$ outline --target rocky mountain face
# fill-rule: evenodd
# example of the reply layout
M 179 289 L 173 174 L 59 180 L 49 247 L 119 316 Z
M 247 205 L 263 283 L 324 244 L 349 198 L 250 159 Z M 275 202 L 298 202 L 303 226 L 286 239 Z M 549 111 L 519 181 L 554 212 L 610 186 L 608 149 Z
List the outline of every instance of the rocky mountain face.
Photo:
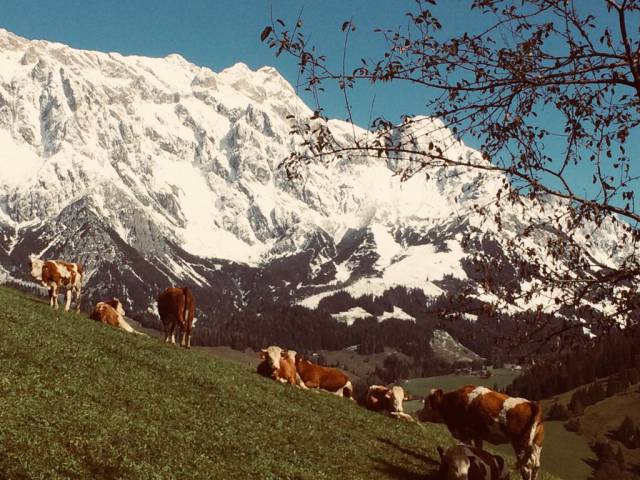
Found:
M 550 234 L 547 220 L 564 208 L 552 202 L 540 207 L 527 202 L 499 215 L 478 213 L 477 206 L 490 205 L 505 179 L 497 173 L 435 168 L 401 183 L 398 173 L 407 158 L 349 158 L 307 167 L 302 180 L 290 181 L 277 165 L 295 149 L 302 148 L 304 139 L 290 135 L 291 122 L 312 115 L 288 82 L 271 66 L 254 71 L 240 63 L 219 73 L 191 64 L 179 55 L 150 58 L 77 50 L 61 44 L 28 40 L 0 29 L 0 264 L 6 278 L 28 280 L 27 255 L 81 261 L 86 267 L 85 310 L 96 300 L 117 295 L 130 312 L 154 312 L 156 293 L 172 284 L 188 285 L 195 290 L 203 323 L 218 311 L 247 308 L 259 310 L 277 302 L 300 303 L 313 309 L 322 297 L 342 289 L 357 295 L 378 294 L 397 284 L 420 289 L 433 298 L 469 286 L 477 299 L 511 312 L 553 302 L 545 295 L 524 301 L 500 295 L 500 288 L 486 286 L 479 277 L 478 258 L 488 259 L 501 282 L 519 278 L 529 258 L 548 261 L 541 240 Z M 586 227 L 575 240 L 601 265 L 615 264 L 620 239 L 619 227 L 610 220 L 599 227 Z M 422 121 L 419 126 L 398 129 L 397 135 L 407 134 L 406 128 L 434 129 L 420 142 L 433 142 L 455 155 L 481 161 L 478 152 L 449 139 L 438 121 Z M 347 145 L 367 133 L 333 119 L 327 123 L 332 136 Z M 531 224 L 536 225 L 526 249 L 509 246 Z

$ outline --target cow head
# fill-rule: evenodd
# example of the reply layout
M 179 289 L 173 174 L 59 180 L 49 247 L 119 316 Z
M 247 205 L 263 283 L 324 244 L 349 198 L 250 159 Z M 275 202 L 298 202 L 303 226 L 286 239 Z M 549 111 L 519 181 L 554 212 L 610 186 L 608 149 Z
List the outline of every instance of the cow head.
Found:
M 266 361 L 270 368 L 274 372 L 280 368 L 280 361 L 283 355 L 283 349 L 277 346 L 270 346 L 265 349 L 262 349 L 259 353 L 259 357 Z
M 387 399 L 389 399 L 392 403 L 394 413 L 395 412 L 403 412 L 403 403 L 405 395 L 402 387 L 398 386 L 394 386 L 389 389 L 385 395 Z
M 444 392 L 440 389 L 433 389 L 427 397 L 425 397 L 423 407 L 418 414 L 418 419 L 424 422 L 443 423 L 444 419 L 441 411 L 444 398 Z
M 509 480 L 510 476 L 510 472 L 508 466 L 504 460 L 499 454 L 494 456 L 498 472 L 499 480 Z
M 30 268 L 31 277 L 37 280 L 42 280 L 42 272 L 44 264 L 44 261 L 38 258 L 34 255 L 29 256 Z
M 523 454 L 518 455 L 517 467 L 521 474 L 523 479 L 530 480 L 536 480 L 540 466 L 540 460 L 541 446 L 534 443 L 525 450 Z
M 114 303 L 112 305 L 118 314 L 124 317 L 125 316 L 125 312 L 123 308 L 122 304 L 117 298 L 113 298 L 112 302 Z

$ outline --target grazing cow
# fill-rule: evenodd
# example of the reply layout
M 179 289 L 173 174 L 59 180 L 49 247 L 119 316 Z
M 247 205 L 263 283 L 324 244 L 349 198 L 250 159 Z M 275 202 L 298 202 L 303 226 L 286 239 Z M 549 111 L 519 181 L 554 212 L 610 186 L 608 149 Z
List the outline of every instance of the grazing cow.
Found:
M 443 480 L 509 480 L 509 471 L 504 459 L 500 456 L 495 456 L 481 449 L 461 444 L 450 447 L 445 454 L 441 447 L 437 447 L 441 458 L 440 467 L 440 478 Z
M 263 360 L 257 367 L 258 373 L 262 375 L 284 383 L 288 383 L 306 389 L 306 387 L 300 378 L 296 370 L 295 362 L 296 352 L 291 350 L 284 350 L 277 346 L 271 346 L 260 351 L 259 355 Z
M 342 397 L 353 399 L 353 386 L 349 379 L 344 373 L 337 369 L 318 365 L 307 360 L 301 355 L 295 355 L 295 363 L 298 374 L 307 388 L 317 388 L 328 391 Z
M 124 319 L 125 313 L 121 303 L 118 299 L 115 298 L 105 302 L 98 302 L 94 308 L 90 315 L 90 319 L 118 328 L 120 328 L 130 333 L 139 333 L 132 328 Z
M 58 308 L 58 295 L 61 288 L 65 289 L 66 300 L 65 309 L 67 312 L 70 308 L 72 294 L 75 294 L 76 306 L 76 310 L 80 312 L 80 299 L 83 274 L 83 267 L 79 264 L 66 262 L 59 260 L 43 260 L 31 255 L 30 260 L 31 277 L 35 280 L 41 283 L 49 292 L 50 306 L 56 309 Z
M 418 415 L 419 420 L 441 423 L 445 423 L 453 436 L 464 443 L 472 442 L 480 449 L 484 440 L 495 445 L 509 443 L 513 446 L 517 459 L 517 466 L 524 480 L 535 480 L 540 466 L 540 457 L 544 435 L 544 429 L 542 421 L 542 410 L 539 404 L 525 399 L 511 397 L 484 387 L 469 385 L 445 394 L 441 389 L 435 389 L 425 398 L 423 408 Z
M 157 297 L 159 315 L 164 326 L 164 341 L 175 344 L 175 331 L 178 327 L 182 332 L 181 347 L 190 348 L 191 344 L 191 334 L 193 323 L 195 304 L 193 296 L 191 292 L 188 288 L 179 288 L 169 287 Z
M 380 385 L 371 385 L 368 390 L 366 400 L 366 407 L 370 410 L 383 413 L 404 420 L 413 421 L 413 417 L 403 412 L 403 402 L 406 398 L 404 390 L 401 386 L 394 386 L 390 388 Z

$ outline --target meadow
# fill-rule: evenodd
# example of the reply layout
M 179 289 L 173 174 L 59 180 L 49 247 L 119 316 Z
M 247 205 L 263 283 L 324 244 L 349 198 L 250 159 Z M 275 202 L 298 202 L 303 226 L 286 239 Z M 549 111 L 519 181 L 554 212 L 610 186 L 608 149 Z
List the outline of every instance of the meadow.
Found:
M 206 479 L 434 479 L 437 466 L 436 446 L 453 443 L 449 434 L 441 425 L 404 423 L 365 410 L 353 402 L 324 393 L 303 391 L 262 378 L 247 368 L 198 351 L 186 351 L 151 338 L 128 334 L 88 320 L 85 316 L 52 310 L 42 301 L 7 288 L 0 287 L 0 426 L 0 478 L 23 479 L 63 478 L 68 479 Z M 543 474 L 542 479 L 557 478 Z

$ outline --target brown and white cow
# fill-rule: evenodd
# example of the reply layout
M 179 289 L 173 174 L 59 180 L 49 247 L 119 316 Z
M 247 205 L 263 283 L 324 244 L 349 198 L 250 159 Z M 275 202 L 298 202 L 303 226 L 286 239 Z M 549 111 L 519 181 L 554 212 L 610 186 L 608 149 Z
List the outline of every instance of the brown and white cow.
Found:
M 383 413 L 397 418 L 413 422 L 414 418 L 403 412 L 403 402 L 406 398 L 404 389 L 400 386 L 394 386 L 390 388 L 380 385 L 371 385 L 368 390 L 365 402 L 365 406 L 370 410 Z
M 295 362 L 296 352 L 291 350 L 284 350 L 277 346 L 271 346 L 261 350 L 258 355 L 262 358 L 262 362 L 258 365 L 257 369 L 258 373 L 266 377 L 285 383 L 298 386 L 305 389 L 307 388 L 301 380 L 296 369 Z
M 75 294 L 76 310 L 80 312 L 80 301 L 83 273 L 83 268 L 80 264 L 67 262 L 59 260 L 43 260 L 31 255 L 30 260 L 30 268 L 32 278 L 42 284 L 49 292 L 50 306 L 56 309 L 58 308 L 58 295 L 60 289 L 66 289 L 65 293 L 66 299 L 65 310 L 69 311 L 73 294 Z
M 483 440 L 496 445 L 509 443 L 513 446 L 517 459 L 517 466 L 524 480 L 535 480 L 540 466 L 540 458 L 544 434 L 544 427 L 542 421 L 542 410 L 539 404 L 522 398 L 514 398 L 487 388 L 468 385 L 457 390 L 445 393 L 439 389 L 435 389 L 425 398 L 423 408 L 417 416 L 422 421 L 445 423 L 453 436 L 464 443 L 473 442 L 477 448 L 482 448 Z
M 318 388 L 353 400 L 353 387 L 349 377 L 339 370 L 334 368 L 317 365 L 307 360 L 298 354 L 295 358 L 295 363 L 297 372 L 305 386 L 309 388 Z
M 175 333 L 177 327 L 182 331 L 181 345 L 189 349 L 191 345 L 191 334 L 195 309 L 195 303 L 194 298 L 191 292 L 188 288 L 181 288 L 169 287 L 157 297 L 158 307 L 158 311 L 164 327 L 164 341 L 175 344 Z
M 118 299 L 115 298 L 111 300 L 103 302 L 98 302 L 91 313 L 89 318 L 96 321 L 118 328 L 120 328 L 130 333 L 139 333 L 130 326 L 126 321 L 124 317 L 125 316 L 125 312 L 121 303 Z
M 504 459 L 500 456 L 495 456 L 481 449 L 465 445 L 456 445 L 449 448 L 445 453 L 441 447 L 437 447 L 441 458 L 440 467 L 440 478 L 444 480 L 509 480 L 509 471 Z

